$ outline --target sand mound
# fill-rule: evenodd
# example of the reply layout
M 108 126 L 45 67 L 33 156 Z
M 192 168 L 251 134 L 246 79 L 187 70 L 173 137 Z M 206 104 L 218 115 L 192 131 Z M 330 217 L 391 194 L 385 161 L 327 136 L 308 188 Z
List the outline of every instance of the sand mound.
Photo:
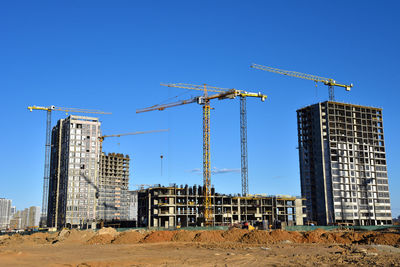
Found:
M 326 231 L 323 230 L 319 228 L 318 229 L 304 233 L 304 243 L 326 243 L 327 240 L 326 235 Z
M 96 235 L 92 237 L 92 238 L 87 241 L 87 244 L 109 244 L 114 240 L 114 236 L 113 236 L 109 234 L 102 234 L 100 235 Z
M 270 243 L 269 236 L 270 238 L 269 232 L 265 231 L 252 231 L 247 233 L 241 238 L 241 242 L 243 243 L 256 244 L 263 244 Z
M 98 235 L 110 235 L 114 237 L 118 235 L 119 234 L 116 230 L 116 229 L 109 227 L 105 227 L 101 229 L 95 234 Z
M 47 241 L 54 243 L 60 242 L 65 243 L 84 243 L 91 239 L 95 234 L 96 233 L 91 230 L 86 230 L 82 231 L 74 229 L 70 230 L 65 229 L 61 231 L 60 231 L 57 236 L 51 236 L 47 237 Z
M 301 243 L 303 240 L 303 235 L 297 232 L 291 232 L 280 230 L 277 230 L 269 232 L 269 241 L 273 243 L 281 242 L 284 241 L 288 241 L 292 242 Z
M 111 242 L 114 244 L 133 244 L 138 243 L 143 240 L 144 236 L 143 234 L 137 231 L 128 231 L 120 234 L 116 237 L 114 241 Z
M 13 234 L 15 235 L 7 236 L 7 238 L 3 238 L 3 240 L 0 240 L 0 244 L 3 245 L 17 244 L 21 244 L 24 243 L 24 239 L 22 235 L 18 234 Z
M 249 232 L 250 231 L 243 229 L 233 228 L 229 230 L 222 233 L 222 235 L 225 241 L 234 242 L 240 242 L 242 238 L 245 234 Z
M 154 231 L 147 235 L 142 242 L 147 243 L 168 242 L 173 241 L 173 238 L 176 232 L 177 231 Z
M 377 233 L 377 235 L 372 237 L 369 239 L 369 243 L 379 244 L 386 245 L 400 245 L 400 235 L 395 233 Z
M 96 232 L 96 234 L 88 240 L 87 239 L 87 244 L 109 244 L 120 234 L 113 228 L 109 227 L 105 227 Z
M 193 231 L 179 230 L 178 232 L 177 230 L 173 238 L 173 241 L 180 242 L 191 242 L 193 241 L 195 237 L 198 232 L 197 231 Z
M 37 244 L 47 244 L 48 242 L 48 237 L 52 235 L 48 233 L 33 233 L 35 234 L 25 236 L 23 237 L 25 242 L 31 242 Z
M 272 231 L 268 231 L 258 230 L 250 231 L 243 229 L 232 229 L 227 231 L 217 230 L 208 230 L 190 231 L 186 230 L 141 232 L 136 230 L 127 231 L 120 234 L 113 228 L 104 228 L 96 232 L 89 230 L 63 230 L 57 233 L 35 233 L 31 235 L 25 235 L 15 234 L 10 236 L 6 235 L 0 236 L 0 246 L 16 245 L 55 244 L 63 243 L 70 244 L 125 244 L 171 242 L 190 242 L 213 243 L 219 243 L 220 246 L 224 241 L 227 244 L 238 243 L 235 245 L 243 244 L 268 244 L 285 242 L 302 243 L 333 244 L 377 244 L 395 246 L 400 246 L 400 233 L 394 232 L 381 232 L 367 231 L 363 232 L 347 231 L 326 231 L 319 229 L 302 233 L 300 232 L 276 230 Z
M 205 230 L 207 231 L 202 231 L 196 234 L 193 240 L 193 241 L 198 242 L 223 242 L 224 240 L 223 236 L 222 235 L 223 231 L 219 230 L 211 231 L 209 231 Z

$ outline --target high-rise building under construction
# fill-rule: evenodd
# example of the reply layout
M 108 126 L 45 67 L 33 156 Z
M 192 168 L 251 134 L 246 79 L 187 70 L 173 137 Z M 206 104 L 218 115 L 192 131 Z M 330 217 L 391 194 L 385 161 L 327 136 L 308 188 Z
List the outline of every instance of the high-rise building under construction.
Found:
M 378 108 L 327 101 L 302 108 L 297 110 L 299 153 L 302 197 L 306 198 L 307 219 L 321 225 L 334 224 L 375 225 L 392 224 L 388 183 L 387 166 L 382 114 L 382 109 Z
M 72 115 L 64 119 L 60 119 L 52 131 L 52 140 L 48 206 L 48 226 L 57 228 L 65 226 L 76 227 L 87 224 L 94 223 L 96 219 L 99 177 L 98 177 L 100 153 L 100 122 L 97 118 L 77 116 Z
M 129 200 L 128 190 L 129 188 L 129 163 L 130 159 L 128 155 L 124 155 L 119 153 L 102 153 L 101 155 L 99 179 L 99 193 L 97 213 L 97 218 L 105 221 L 120 220 L 128 220 Z

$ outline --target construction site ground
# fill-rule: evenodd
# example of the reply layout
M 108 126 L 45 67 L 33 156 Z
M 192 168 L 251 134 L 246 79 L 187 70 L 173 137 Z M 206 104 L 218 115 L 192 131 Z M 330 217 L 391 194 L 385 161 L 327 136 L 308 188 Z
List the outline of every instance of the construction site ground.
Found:
M 96 232 L 92 231 L 64 230 L 54 233 L 37 233 L 30 235 L 6 235 L 0 236 L 0 266 L 156 266 L 241 266 L 245 265 L 252 266 L 327 266 L 336 265 L 340 266 L 357 265 L 400 266 L 400 234 L 398 230 L 386 231 L 365 231 L 361 232 L 349 231 L 324 231 L 319 229 L 308 232 L 294 232 L 277 230 L 273 231 L 251 231 L 239 229 L 226 230 L 190 231 L 183 230 L 169 231 L 142 231 L 132 230 L 119 233 L 111 228 L 104 228 Z

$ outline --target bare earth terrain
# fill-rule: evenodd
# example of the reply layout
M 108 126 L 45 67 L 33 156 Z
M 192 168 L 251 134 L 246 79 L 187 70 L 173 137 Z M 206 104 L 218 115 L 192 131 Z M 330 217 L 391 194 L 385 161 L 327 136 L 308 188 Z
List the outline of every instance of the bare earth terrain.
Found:
M 227 231 L 131 231 L 119 233 L 110 228 L 105 228 L 97 232 L 87 231 L 66 230 L 56 233 L 38 233 L 28 236 L 0 236 L 0 266 L 150 266 L 154 265 L 169 266 L 239 266 L 243 265 L 256 266 L 304 266 L 337 265 L 341 266 L 356 265 L 400 266 L 400 232 L 356 232 L 352 231 L 330 232 L 319 230 L 304 233 L 280 231 L 251 231 L 235 229 Z

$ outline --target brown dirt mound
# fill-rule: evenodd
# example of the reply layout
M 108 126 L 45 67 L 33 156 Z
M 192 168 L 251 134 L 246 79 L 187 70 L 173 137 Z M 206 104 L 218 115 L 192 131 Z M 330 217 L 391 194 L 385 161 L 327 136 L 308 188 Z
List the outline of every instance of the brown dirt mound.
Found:
M 95 235 L 95 234 L 96 233 L 91 230 L 86 230 L 82 231 L 74 229 L 70 230 L 63 230 L 59 232 L 57 236 L 54 235 L 47 238 L 48 241 L 54 243 L 58 242 L 67 243 L 85 243 Z
M 234 242 L 240 242 L 240 241 L 244 235 L 248 233 L 249 231 L 245 229 L 243 229 L 233 228 L 229 230 L 224 232 L 222 235 L 225 241 Z
M 205 230 L 207 231 L 202 231 L 196 234 L 193 240 L 193 241 L 198 242 L 223 242 L 224 240 L 224 236 L 223 238 L 222 233 L 225 232 L 221 230 L 209 231 Z
M 258 244 L 267 244 L 278 243 L 288 241 L 295 243 L 339 244 L 376 244 L 396 246 L 400 246 L 400 233 L 392 232 L 379 232 L 367 231 L 363 232 L 347 231 L 325 231 L 320 229 L 303 233 L 297 232 L 277 230 L 271 231 L 264 231 L 260 230 L 250 231 L 243 229 L 232 229 L 227 231 L 217 230 L 187 231 L 188 230 L 166 231 L 156 231 L 143 233 L 139 231 L 133 230 L 119 234 L 115 229 L 109 228 L 104 228 L 96 232 L 89 230 L 82 231 L 76 230 L 63 230 L 57 233 L 37 233 L 30 235 L 23 235 L 17 234 L 10 236 L 0 236 L 0 246 L 16 245 L 53 244 L 63 243 L 72 244 L 133 244 L 142 242 L 146 243 L 169 242 L 185 242 L 218 243 L 220 246 L 224 241 L 227 244 L 238 243 L 235 245 Z
M 113 236 L 109 234 L 102 234 L 100 235 L 96 235 L 92 237 L 92 238 L 87 241 L 87 244 L 109 244 L 114 240 L 114 236 Z
M 180 242 L 191 242 L 193 241 L 195 237 L 198 232 L 197 231 L 193 231 L 179 230 L 180 231 L 176 231 L 176 233 L 173 238 L 173 241 Z
M 318 229 L 304 233 L 304 243 L 326 243 L 327 241 L 326 234 L 327 232 L 319 228 Z
M 270 243 L 270 237 L 269 232 L 265 231 L 256 231 L 258 230 L 249 232 L 242 237 L 241 240 L 242 243 L 255 244 L 263 244 Z
M 98 235 L 102 235 L 107 234 L 115 237 L 116 236 L 119 234 L 116 230 L 116 229 L 109 227 L 105 227 L 101 229 L 95 234 Z
M 15 235 L 8 236 L 2 240 L 0 242 L 1 245 L 20 244 L 22 244 L 24 243 L 24 239 L 22 235 L 18 234 L 13 234 Z
M 147 243 L 167 242 L 173 241 L 173 237 L 174 237 L 176 231 L 154 231 L 156 232 L 152 232 L 146 236 L 142 242 Z
M 269 241 L 273 243 L 275 243 L 285 241 L 289 241 L 299 243 L 303 241 L 303 235 L 297 232 L 292 232 L 280 230 L 277 230 L 269 232 L 270 238 L 269 236 Z
M 144 235 L 137 231 L 126 231 L 128 232 L 123 232 L 117 236 L 113 242 L 111 243 L 116 244 L 132 244 L 139 243 L 144 237 Z
M 372 237 L 369 239 L 369 243 L 379 244 L 386 245 L 400 245 L 400 235 L 395 233 L 376 233 L 376 236 Z
M 93 237 L 88 240 L 87 239 L 87 244 L 109 244 L 120 234 L 113 228 L 109 227 L 105 227 L 105 228 L 100 229 Z
M 37 244 L 44 244 L 48 243 L 48 237 L 52 235 L 51 234 L 45 233 L 33 233 L 35 234 L 24 236 L 25 243 L 26 241 L 31 242 Z

